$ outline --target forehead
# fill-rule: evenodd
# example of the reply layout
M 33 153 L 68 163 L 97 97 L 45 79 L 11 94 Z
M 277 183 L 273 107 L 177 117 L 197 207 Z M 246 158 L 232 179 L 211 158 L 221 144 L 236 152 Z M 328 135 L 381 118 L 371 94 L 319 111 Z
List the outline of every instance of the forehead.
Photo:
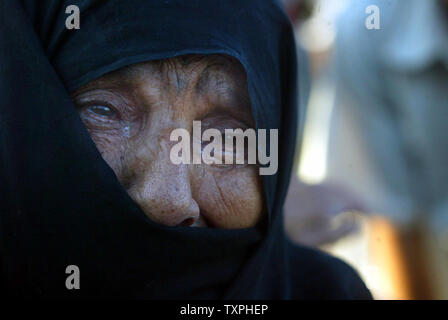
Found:
M 224 111 L 234 113 L 236 117 L 243 119 L 252 126 L 253 120 L 245 70 L 238 60 L 226 55 L 185 55 L 173 58 L 134 64 L 112 72 L 88 83 L 71 94 L 75 96 L 98 89 L 112 90 L 132 99 L 144 99 L 152 102 L 151 105 L 160 105 L 165 102 L 176 101 L 172 99 L 197 99 L 196 111 L 200 109 L 202 113 Z M 198 107 L 203 107 L 208 110 L 203 110 Z
M 245 88 L 246 82 L 246 77 L 245 70 L 237 59 L 226 55 L 184 55 L 178 57 L 154 61 L 140 63 L 125 67 L 105 75 L 91 82 L 91 84 L 98 85 L 103 85 L 126 82 L 131 83 L 146 81 L 154 81 L 163 82 L 163 85 L 173 84 L 180 90 L 194 86 L 198 90 L 205 90 L 210 87 L 220 86 L 230 88 Z

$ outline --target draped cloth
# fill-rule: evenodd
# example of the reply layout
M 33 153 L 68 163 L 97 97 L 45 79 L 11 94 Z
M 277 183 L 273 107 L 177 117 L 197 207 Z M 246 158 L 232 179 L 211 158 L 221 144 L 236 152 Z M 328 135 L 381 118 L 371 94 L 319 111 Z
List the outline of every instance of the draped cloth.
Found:
M 291 173 L 297 124 L 296 53 L 292 28 L 281 7 L 275 0 L 152 0 L 66 1 L 2 0 L 0 5 L 0 283 L 2 294 L 12 297 L 43 298 L 244 299 L 349 298 L 368 296 L 366 289 L 355 273 L 342 262 L 314 250 L 291 245 L 284 236 L 281 212 Z M 186 54 L 224 54 L 237 58 L 246 71 L 252 111 L 258 129 L 279 129 L 279 169 L 277 174 L 263 177 L 267 218 L 260 226 L 239 230 L 163 226 L 151 221 L 128 195 L 100 154 L 81 121 L 69 95 L 71 91 L 107 73 L 135 63 L 174 57 Z M 67 290 L 65 284 L 68 265 L 77 265 L 80 271 L 80 290 Z M 80 29 L 66 29 L 66 7 L 75 4 L 80 8 Z

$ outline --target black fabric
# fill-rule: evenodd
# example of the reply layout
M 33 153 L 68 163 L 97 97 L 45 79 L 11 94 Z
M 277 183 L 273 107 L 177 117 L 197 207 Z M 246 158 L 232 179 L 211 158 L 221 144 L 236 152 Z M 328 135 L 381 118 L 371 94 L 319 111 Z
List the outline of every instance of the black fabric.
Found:
M 0 236 L 2 293 L 12 297 L 64 298 L 186 298 L 269 299 L 355 297 L 359 294 L 328 283 L 357 283 L 354 289 L 366 292 L 358 277 L 348 269 L 340 268 L 330 259 L 315 258 L 321 254 L 305 248 L 290 249 L 283 232 L 281 211 L 288 184 L 293 159 L 297 118 L 296 103 L 296 57 L 293 33 L 287 18 L 276 1 L 260 0 L 147 0 L 105 1 L 1 0 L 0 6 Z M 280 128 L 279 173 L 263 178 L 269 219 L 264 227 L 241 230 L 224 230 L 161 226 L 149 220 L 122 188 L 113 172 L 103 160 L 84 127 L 69 97 L 68 92 L 106 73 L 134 63 L 188 54 L 228 54 L 238 59 L 246 69 L 253 112 L 258 128 Z M 65 7 L 75 3 L 81 10 L 81 29 L 67 31 Z M 81 273 L 81 290 L 66 290 L 65 267 L 77 264 Z M 328 276 L 303 277 L 303 270 L 324 270 L 334 270 Z M 292 256 L 301 257 L 297 262 Z

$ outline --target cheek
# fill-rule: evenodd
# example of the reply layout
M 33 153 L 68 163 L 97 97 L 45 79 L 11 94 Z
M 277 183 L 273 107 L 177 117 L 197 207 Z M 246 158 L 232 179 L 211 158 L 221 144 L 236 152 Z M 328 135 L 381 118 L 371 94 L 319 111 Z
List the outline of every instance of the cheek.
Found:
M 112 169 L 120 180 L 123 177 L 125 169 L 125 165 L 124 161 L 128 144 L 128 141 L 122 137 L 118 133 L 89 129 L 87 126 L 87 129 L 92 139 L 100 153 L 103 158 L 106 162 Z
M 242 228 L 247 228 L 255 226 L 260 219 L 262 214 L 264 201 L 261 180 L 258 174 L 258 169 L 254 166 L 247 166 L 241 168 L 237 167 L 230 169 L 217 170 L 217 168 L 203 167 L 199 170 L 203 171 L 194 175 L 193 184 L 193 195 L 201 210 L 201 213 L 205 218 L 213 227 L 233 229 Z

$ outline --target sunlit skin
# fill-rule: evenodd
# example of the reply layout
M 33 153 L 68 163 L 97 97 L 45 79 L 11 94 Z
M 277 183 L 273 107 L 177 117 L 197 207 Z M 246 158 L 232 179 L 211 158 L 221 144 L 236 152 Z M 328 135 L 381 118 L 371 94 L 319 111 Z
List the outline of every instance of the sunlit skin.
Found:
M 149 218 L 158 223 L 169 226 L 204 226 L 220 228 L 246 228 L 255 226 L 262 217 L 263 201 L 262 183 L 256 165 L 239 165 L 173 164 L 170 160 L 170 149 L 176 142 L 170 141 L 170 133 L 177 128 L 186 128 L 192 136 L 192 121 L 202 120 L 202 129 L 215 128 L 224 133 L 224 129 L 254 128 L 244 69 L 235 59 L 226 56 L 212 55 L 208 56 L 185 56 L 159 61 L 136 64 L 119 70 L 97 79 L 76 90 L 72 95 L 82 120 L 100 152 L 132 199 L 137 203 Z

